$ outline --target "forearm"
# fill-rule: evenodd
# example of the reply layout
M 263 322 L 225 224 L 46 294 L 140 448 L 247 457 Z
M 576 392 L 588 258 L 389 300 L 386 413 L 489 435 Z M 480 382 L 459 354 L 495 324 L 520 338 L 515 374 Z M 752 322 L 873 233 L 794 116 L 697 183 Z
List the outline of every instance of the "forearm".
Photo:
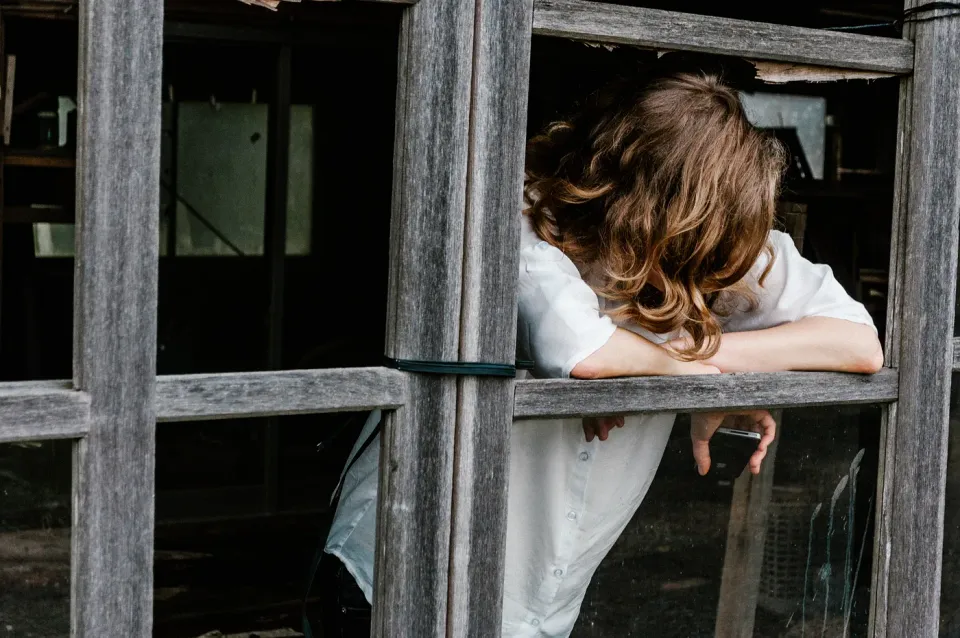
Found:
M 669 375 L 706 374 L 719 372 L 714 367 L 701 362 L 685 362 L 677 360 L 664 348 L 651 342 L 628 330 L 618 328 L 607 343 L 572 369 L 571 377 L 583 379 L 595 379 L 621 377 Z
M 873 327 L 844 320 L 824 317 L 808 317 L 792 323 L 757 331 L 723 334 L 718 353 L 707 361 L 725 372 L 810 371 L 838 371 L 870 374 L 878 371 L 883 363 L 882 350 Z

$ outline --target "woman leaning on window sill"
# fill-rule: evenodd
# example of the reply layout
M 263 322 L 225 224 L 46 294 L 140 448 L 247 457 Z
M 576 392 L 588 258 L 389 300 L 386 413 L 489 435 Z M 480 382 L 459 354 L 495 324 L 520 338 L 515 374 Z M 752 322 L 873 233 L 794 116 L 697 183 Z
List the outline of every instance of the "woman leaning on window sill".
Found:
M 798 253 L 790 237 L 773 229 L 775 205 L 785 159 L 778 143 L 749 124 L 734 88 L 738 75 L 754 72 L 749 64 L 718 64 L 701 56 L 667 54 L 643 77 L 596 95 L 572 118 L 554 124 L 529 143 L 519 269 L 519 347 L 535 363 L 534 376 L 591 379 L 631 376 L 705 374 L 748 371 L 821 370 L 874 373 L 882 366 L 882 351 L 869 313 L 843 290 L 827 266 L 811 264 Z M 643 500 L 658 466 L 675 419 L 671 413 L 620 418 L 525 421 L 511 431 L 507 548 L 502 636 L 569 636 L 591 577 Z M 331 603 L 323 621 L 335 636 L 367 636 L 374 564 L 378 445 L 368 445 L 344 477 L 342 498 L 326 545 L 326 575 L 340 605 Z M 710 469 L 709 438 L 726 417 L 763 434 L 749 466 L 757 473 L 777 427 L 766 410 L 734 414 L 697 414 L 692 422 L 693 451 L 701 474 Z M 375 429 L 381 415 L 375 411 L 368 420 L 354 454 Z

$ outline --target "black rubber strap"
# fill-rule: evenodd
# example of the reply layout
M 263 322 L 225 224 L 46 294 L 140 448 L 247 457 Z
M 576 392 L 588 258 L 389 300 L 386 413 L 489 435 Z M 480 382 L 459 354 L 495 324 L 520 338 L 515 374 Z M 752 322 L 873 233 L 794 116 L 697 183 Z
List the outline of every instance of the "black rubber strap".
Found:
M 506 364 L 475 362 L 456 362 L 415 360 L 386 358 L 386 365 L 401 371 L 441 375 L 480 376 L 500 377 L 509 378 L 515 376 L 517 369 L 529 369 L 533 367 L 533 362 L 519 361 L 514 365 Z

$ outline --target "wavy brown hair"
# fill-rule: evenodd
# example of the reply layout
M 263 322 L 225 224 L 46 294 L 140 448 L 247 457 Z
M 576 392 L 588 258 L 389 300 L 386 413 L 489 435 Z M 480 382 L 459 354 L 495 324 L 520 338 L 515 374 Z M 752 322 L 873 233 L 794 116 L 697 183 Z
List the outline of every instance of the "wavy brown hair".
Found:
M 608 314 L 660 334 L 685 329 L 693 343 L 679 355 L 686 360 L 703 359 L 714 355 L 722 329 L 717 319 L 737 299 L 755 303 L 755 294 L 743 279 L 765 249 L 774 220 L 776 199 L 784 165 L 784 152 L 776 140 L 749 124 L 736 91 L 725 85 L 719 73 L 675 72 L 597 93 L 575 117 L 553 123 L 528 143 L 525 189 L 526 211 L 538 236 L 599 277 L 596 293 L 611 302 Z

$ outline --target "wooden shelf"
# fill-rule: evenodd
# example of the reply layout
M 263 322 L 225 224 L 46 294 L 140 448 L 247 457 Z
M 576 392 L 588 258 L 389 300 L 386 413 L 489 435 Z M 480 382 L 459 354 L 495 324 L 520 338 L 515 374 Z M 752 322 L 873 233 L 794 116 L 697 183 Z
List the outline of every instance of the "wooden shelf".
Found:
M 11 150 L 3 153 L 3 165 L 8 166 L 48 168 L 74 168 L 76 164 L 74 156 L 58 152 L 53 152 L 22 150 Z
M 71 224 L 75 222 L 75 215 L 73 207 L 36 207 L 24 205 L 20 206 L 5 206 L 2 213 L 3 223 L 62 223 Z

